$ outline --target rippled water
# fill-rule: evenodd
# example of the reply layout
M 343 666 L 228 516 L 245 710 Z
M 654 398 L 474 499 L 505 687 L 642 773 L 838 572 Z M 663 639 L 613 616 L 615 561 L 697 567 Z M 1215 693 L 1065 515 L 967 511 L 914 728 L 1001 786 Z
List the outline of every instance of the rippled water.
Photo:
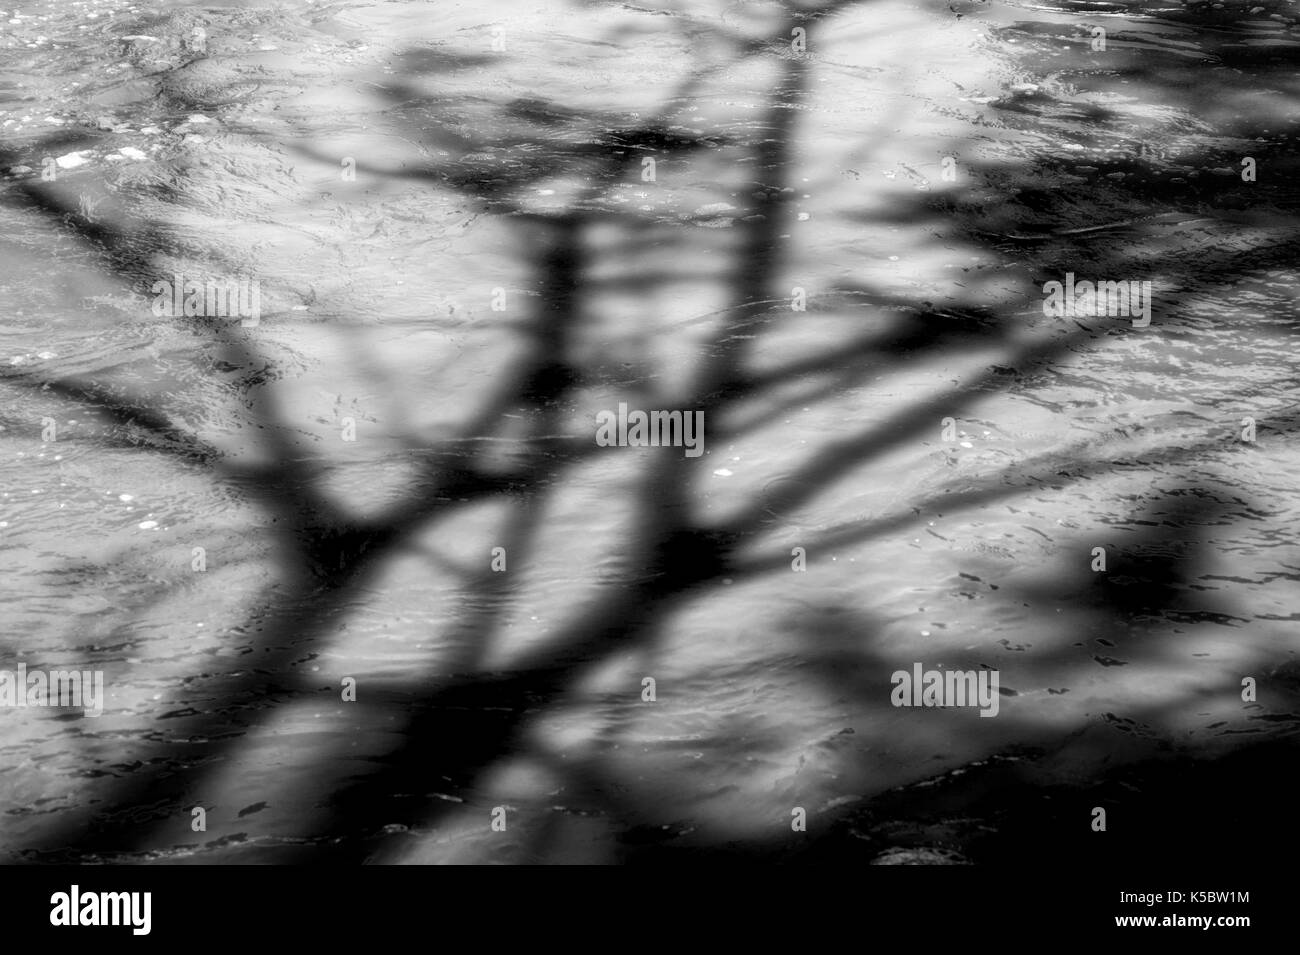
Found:
M 812 829 L 886 853 L 904 844 L 960 859 L 976 855 L 959 832 L 891 837 L 885 797 L 1015 759 L 1037 785 L 1071 784 L 1172 751 L 1192 762 L 1294 734 L 1298 484 L 1294 443 L 1298 13 L 1293 3 L 861 3 L 794 20 L 777 5 L 294 3 L 10 2 L 1 20 L 2 236 L 0 519 L 6 660 L 105 671 L 105 715 L 23 709 L 2 712 L 6 848 L 13 859 L 106 856 L 267 862 L 342 854 L 385 861 L 604 861 L 656 850 L 788 845 L 791 806 L 807 807 Z M 593 417 L 602 409 L 679 407 L 692 394 L 708 402 L 704 457 L 636 449 L 592 454 Z M 892 708 L 888 675 L 913 663 L 1001 672 L 1001 713 Z M 175 274 L 259 280 L 261 324 L 154 315 L 150 286 Z M 1045 316 L 1042 288 L 1065 277 L 1152 281 L 1153 322 Z M 709 535 L 732 533 L 726 566 L 709 564 Z M 511 812 L 507 834 L 486 825 L 494 806 Z M 1259 702 L 1241 702 L 1242 677 L 1260 681 Z M 191 831 L 191 807 L 207 808 L 207 832 Z M 807 52 L 791 50 L 791 25 L 807 30 Z M 504 575 L 488 567 L 495 546 L 510 555 Z M 807 572 L 790 571 L 794 547 L 807 549 Z

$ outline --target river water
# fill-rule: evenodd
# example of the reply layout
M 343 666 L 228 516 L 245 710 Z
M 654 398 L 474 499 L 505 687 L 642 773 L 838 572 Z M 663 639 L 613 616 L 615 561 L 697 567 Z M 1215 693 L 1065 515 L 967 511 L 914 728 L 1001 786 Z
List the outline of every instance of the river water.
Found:
M 996 793 L 1063 793 L 1079 807 L 1040 817 L 1048 838 L 1088 829 L 1088 810 L 1142 791 L 1158 764 L 1185 773 L 1295 738 L 1300 482 L 1294 427 L 1300 9 L 1293 3 L 735 3 L 39 2 L 0 0 L 0 392 L 1 667 L 102 670 L 104 714 L 34 707 L 0 711 L 4 849 L 8 860 L 512 862 L 652 860 L 680 852 L 796 856 L 811 846 L 872 861 L 1005 861 L 1031 843 L 985 837 L 1010 825 Z M 892 707 L 889 675 L 914 665 L 999 672 L 999 712 Z M 595 445 L 595 415 L 618 408 L 704 410 L 704 452 Z M 257 282 L 259 322 L 158 313 L 153 284 L 175 277 Z M 1045 283 L 1088 280 L 1151 282 L 1151 318 L 1046 315 Z

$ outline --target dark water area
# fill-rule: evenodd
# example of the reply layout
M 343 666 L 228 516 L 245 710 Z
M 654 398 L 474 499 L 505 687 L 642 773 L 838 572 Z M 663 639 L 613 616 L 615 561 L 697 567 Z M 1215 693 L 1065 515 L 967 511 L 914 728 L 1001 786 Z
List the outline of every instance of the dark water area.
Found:
M 1295 346 L 1300 193 L 1300 5 L 1293 2 L 432 3 L 412 2 L 0 2 L 0 667 L 103 671 L 103 711 L 0 706 L 0 861 L 521 863 L 736 860 L 1022 865 L 1048 854 L 1082 862 L 1217 858 L 1298 835 L 1284 786 L 1300 720 L 1300 467 Z M 914 667 L 998 673 L 997 711 L 893 705 L 891 675 Z M 702 450 L 598 444 L 597 419 L 621 406 L 703 413 Z M 256 283 L 257 321 L 166 308 L 176 278 Z M 1130 283 L 1129 311 L 1052 313 L 1050 283 Z

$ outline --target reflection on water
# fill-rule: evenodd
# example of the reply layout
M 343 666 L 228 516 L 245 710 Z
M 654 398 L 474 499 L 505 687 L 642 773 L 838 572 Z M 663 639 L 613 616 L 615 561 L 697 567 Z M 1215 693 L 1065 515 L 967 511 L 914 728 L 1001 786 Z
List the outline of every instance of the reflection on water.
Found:
M 829 3 L 820 7 L 492 3 L 490 10 L 387 3 L 164 4 L 148 15 L 108 3 L 20 2 L 0 35 L 5 311 L 0 323 L 0 538 L 7 666 L 98 668 L 108 687 L 103 717 L 29 708 L 2 712 L 10 859 L 140 857 L 208 861 L 609 861 L 706 851 L 779 857 L 1003 861 L 1052 838 L 1069 855 L 1096 804 L 1176 841 L 1175 779 L 1227 801 L 1294 736 L 1297 548 L 1293 386 L 1297 19 L 1288 3 L 1182 5 Z M 999 715 L 890 706 L 890 674 L 914 666 L 1000 672 Z M 175 275 L 259 283 L 260 323 L 155 313 L 151 288 Z M 596 415 L 620 406 L 704 414 L 706 451 L 599 445 Z M 1046 283 L 1151 282 L 1151 326 L 1112 314 L 1045 315 Z

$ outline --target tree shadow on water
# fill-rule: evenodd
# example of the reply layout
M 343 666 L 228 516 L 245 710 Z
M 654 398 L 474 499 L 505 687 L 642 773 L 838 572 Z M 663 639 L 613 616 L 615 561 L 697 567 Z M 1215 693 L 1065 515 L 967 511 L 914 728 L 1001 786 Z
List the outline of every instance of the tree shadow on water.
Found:
M 871 319 L 863 332 L 774 362 L 754 359 L 790 308 L 783 268 L 801 110 L 817 62 L 740 35 L 721 37 L 734 59 L 765 64 L 772 76 L 753 128 L 700 134 L 673 125 L 671 111 L 734 61 L 710 61 L 685 78 L 663 114 L 629 128 L 621 112 L 579 111 L 535 97 L 473 103 L 475 120 L 409 130 L 435 160 L 388 174 L 461 196 L 526 236 L 529 313 L 515 328 L 519 348 L 480 395 L 458 396 L 466 410 L 452 434 L 432 442 L 417 432 L 401 437 L 421 463 L 402 494 L 362 515 L 325 491 L 330 462 L 291 441 L 293 422 L 272 387 L 236 380 L 231 399 L 250 403 L 262 454 L 240 464 L 203 442 L 159 401 L 96 381 L 6 369 L 4 382 L 89 405 L 170 443 L 160 452 L 193 456 L 276 518 L 281 585 L 253 599 L 279 609 L 255 630 L 256 669 L 213 678 L 223 709 L 249 706 L 243 718 L 266 724 L 276 707 L 252 713 L 270 680 L 295 701 L 321 693 L 294 662 L 327 646 L 341 618 L 399 554 L 458 513 L 488 501 L 504 506 L 496 537 L 517 567 L 541 556 L 545 514 L 581 470 L 629 449 L 602 449 L 573 425 L 572 408 L 589 424 L 609 375 L 591 362 L 593 270 L 614 245 L 596 229 L 622 229 L 628 246 L 689 230 L 613 209 L 604 198 L 652 157 L 665 162 L 716 158 L 758 183 L 716 248 L 728 262 L 713 274 L 724 305 L 692 326 L 694 365 L 632 386 L 664 407 L 703 412 L 715 447 L 751 436 L 796 406 L 824 404 L 891 371 L 922 368 L 972 347 L 998 346 L 1000 362 L 878 412 L 787 458 L 779 481 L 731 498 L 726 511 L 701 508 L 704 462 L 666 447 L 645 455 L 625 498 L 634 517 L 615 572 L 547 636 L 495 664 L 490 650 L 505 640 L 510 610 L 522 592 L 512 575 L 436 563 L 468 596 L 454 623 L 458 649 L 431 676 L 360 697 L 395 714 L 397 726 L 367 741 L 366 769 L 332 786 L 329 766 L 295 784 L 327 809 L 293 843 L 257 849 L 273 861 L 350 862 L 403 858 L 422 842 L 475 816 L 488 836 L 494 772 L 518 758 L 536 760 L 567 797 L 617 833 L 599 857 L 650 863 L 688 857 L 818 862 L 846 858 L 888 862 L 891 850 L 932 851 L 929 861 L 1026 859 L 1046 836 L 1063 856 L 1102 863 L 1153 852 L 1183 856 L 1232 848 L 1183 843 L 1200 810 L 1172 811 L 1179 779 L 1195 779 L 1226 832 L 1262 833 L 1263 821 L 1284 809 L 1228 782 L 1265 771 L 1287 741 L 1286 718 L 1260 743 L 1202 763 L 1189 752 L 1109 767 L 1103 755 L 1114 734 L 1158 735 L 1190 696 L 1176 691 L 1065 727 L 1034 728 L 1009 694 L 1001 721 L 1022 738 L 956 770 L 933 774 L 918 760 L 912 784 L 880 790 L 871 777 L 881 753 L 845 732 L 818 743 L 866 798 L 813 805 L 808 833 L 792 832 L 788 815 L 730 830 L 705 817 L 667 822 L 652 793 L 630 785 L 612 754 L 621 724 L 643 703 L 636 685 L 610 698 L 587 687 L 611 663 L 670 656 L 675 621 L 723 593 L 791 571 L 780 515 L 796 514 L 873 463 L 919 444 L 946 417 L 962 417 L 984 398 L 1110 343 L 1115 335 L 1087 322 L 1023 337 L 1024 302 L 996 308 L 958 292 L 943 306 L 859 280 L 842 282 L 826 300 Z M 1090 636 L 1190 621 L 1234 628 L 1241 620 L 1209 595 L 1191 605 L 1202 528 L 1223 515 L 1213 496 L 1190 494 L 1114 552 L 1122 571 L 1067 590 L 1072 576 L 1001 589 L 997 600 L 1071 609 L 1056 645 L 1035 654 L 1034 669 L 1066 675 L 1102 666 Z M 139 857 L 178 846 L 174 832 L 248 738 L 221 735 L 216 712 L 176 719 L 164 751 L 181 735 L 195 740 L 183 762 L 169 760 L 96 786 L 94 800 L 64 812 L 22 856 L 31 861 Z M 923 197 L 899 200 L 870 224 L 956 225 L 985 250 L 1015 253 L 1036 281 L 1078 261 L 1123 278 L 1137 265 L 1131 249 L 1076 224 L 1032 186 L 1058 162 L 1049 155 L 1021 165 L 969 169 L 1007 200 L 1003 209 Z M 1111 476 L 1118 462 L 1085 443 L 922 487 L 897 509 L 820 527 L 806 537 L 808 554 L 886 546 L 929 514 L 965 512 Z M 788 648 L 812 694 L 872 713 L 887 712 L 890 673 L 909 662 L 871 641 L 878 615 L 822 598 L 801 638 L 792 624 Z M 31 181 L 8 197 L 108 251 L 112 269 L 134 280 L 157 272 L 139 228 L 77 220 L 64 193 Z M 402 59 L 406 75 L 380 89 L 388 104 L 435 113 L 467 108 L 424 96 L 428 77 L 475 67 L 480 60 L 418 49 Z M 536 740 L 547 717 L 590 704 L 602 699 L 595 749 L 566 760 Z M 246 371 L 266 364 L 255 334 L 194 323 L 220 346 L 212 359 Z M 1162 470 L 1223 447 L 1219 433 L 1141 451 L 1140 465 Z M 542 861 L 562 852 L 568 822 L 543 810 L 524 855 Z M 561 209 L 539 210 L 523 195 L 561 170 L 580 185 Z M 1108 188 L 1112 202 L 1164 213 L 1169 197 L 1134 182 Z M 777 38 L 802 25 L 812 34 L 850 4 L 788 11 Z M 1092 807 L 1113 807 L 1118 850 L 1089 840 Z M 639 296 L 655 280 L 635 263 L 603 286 Z M 1296 680 L 1281 673 L 1269 709 L 1295 712 Z M 1222 279 L 1247 268 L 1241 249 L 1222 249 L 1211 270 Z M 997 652 L 986 639 L 975 652 L 952 653 L 950 662 L 989 669 Z M 1104 656 L 1114 661 L 1133 648 L 1118 638 Z M 1145 255 L 1140 267 L 1158 275 L 1166 263 Z M 1165 295 L 1172 310 L 1190 290 Z M 308 144 L 302 158 L 331 158 Z

